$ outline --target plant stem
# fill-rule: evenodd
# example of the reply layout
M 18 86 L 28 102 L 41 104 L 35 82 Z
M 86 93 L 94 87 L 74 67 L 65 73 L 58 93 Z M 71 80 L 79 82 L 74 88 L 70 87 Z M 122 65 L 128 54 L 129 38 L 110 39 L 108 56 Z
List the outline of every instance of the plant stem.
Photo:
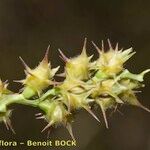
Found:
M 4 98 L 3 97 L 0 101 L 0 112 L 6 112 L 8 106 L 14 103 L 19 104 L 26 105 L 34 107 L 37 107 L 41 109 L 39 105 L 39 103 L 42 104 L 40 103 L 44 103 L 44 101 L 48 96 L 52 95 L 52 96 L 56 94 L 57 90 L 58 89 L 53 88 L 55 89 L 51 89 L 49 90 L 39 98 L 34 100 L 29 100 L 24 97 L 23 94 L 17 94 L 17 93 L 15 94 L 5 95 Z

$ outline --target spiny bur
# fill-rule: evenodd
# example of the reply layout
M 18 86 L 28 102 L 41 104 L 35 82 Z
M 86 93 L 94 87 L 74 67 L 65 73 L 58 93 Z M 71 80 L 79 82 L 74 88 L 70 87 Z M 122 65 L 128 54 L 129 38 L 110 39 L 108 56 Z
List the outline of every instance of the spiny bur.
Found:
M 23 64 L 24 64 L 25 70 L 26 78 L 20 81 L 24 86 L 23 92 L 22 94 L 27 98 L 29 98 L 37 94 L 38 94 L 40 98 L 40 96 L 41 92 L 45 89 L 50 85 L 54 84 L 54 81 L 52 80 L 56 72 L 58 71 L 59 67 L 52 69 L 50 63 L 48 61 L 49 45 L 48 47 L 45 56 L 43 59 L 36 68 L 32 69 L 31 70 L 20 56 L 20 58 Z

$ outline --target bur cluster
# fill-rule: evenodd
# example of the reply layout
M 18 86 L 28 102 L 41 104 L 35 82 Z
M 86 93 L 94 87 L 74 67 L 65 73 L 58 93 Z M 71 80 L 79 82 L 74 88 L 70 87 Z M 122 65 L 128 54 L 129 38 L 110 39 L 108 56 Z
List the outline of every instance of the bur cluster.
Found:
M 104 45 L 103 41 L 100 49 L 93 41 L 92 43 L 94 47 L 98 53 L 98 58 L 95 60 L 92 59 L 92 56 L 88 56 L 86 48 L 87 39 L 85 39 L 81 53 L 75 57 L 71 58 L 66 57 L 63 52 L 59 49 L 60 56 L 64 62 L 64 73 L 57 73 L 60 67 L 52 68 L 51 64 L 48 60 L 48 54 L 50 46 L 48 47 L 45 55 L 42 61 L 38 65 L 38 66 L 32 69 L 27 65 L 21 57 L 20 58 L 25 68 L 25 79 L 14 81 L 21 83 L 23 87 L 17 94 L 8 89 L 8 83 L 0 81 L 0 121 L 3 121 L 6 125 L 7 129 L 11 129 L 14 133 L 11 123 L 10 119 L 12 112 L 8 106 L 14 103 L 36 107 L 40 112 L 36 116 L 37 119 L 43 119 L 47 121 L 47 125 L 42 129 L 42 132 L 53 127 L 57 127 L 58 125 L 62 125 L 67 128 L 72 138 L 74 139 L 72 128 L 72 122 L 74 121 L 74 117 L 77 111 L 83 109 L 86 111 L 100 123 L 101 118 L 93 113 L 93 109 L 100 108 L 107 128 L 108 128 L 108 123 L 106 115 L 107 110 L 112 110 L 112 112 L 118 110 L 119 106 L 126 105 L 131 105 L 140 107 L 149 112 L 150 110 L 142 105 L 138 100 L 135 93 L 140 92 L 142 86 L 144 87 L 143 81 L 144 75 L 150 71 L 150 69 L 145 70 L 138 74 L 135 74 L 126 69 L 124 65 L 126 61 L 130 59 L 135 53 L 132 48 L 126 49 L 119 49 L 118 44 L 113 48 L 109 40 L 108 41 L 109 48 L 104 50 Z M 55 76 L 63 77 L 61 82 L 56 81 Z

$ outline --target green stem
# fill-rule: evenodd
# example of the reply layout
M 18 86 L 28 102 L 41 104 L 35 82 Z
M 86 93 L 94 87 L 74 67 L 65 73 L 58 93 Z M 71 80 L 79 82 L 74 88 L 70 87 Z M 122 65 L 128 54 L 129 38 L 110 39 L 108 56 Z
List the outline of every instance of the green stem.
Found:
M 28 105 L 34 107 L 38 107 L 39 99 L 35 100 L 29 100 L 25 99 L 23 95 L 21 94 L 12 94 L 10 95 L 4 96 L 4 98 L 0 100 L 0 112 L 5 112 L 6 111 L 8 106 L 14 103 L 19 104 Z
M 57 90 L 58 89 L 54 88 L 47 91 L 47 92 L 40 97 L 40 101 L 41 101 L 45 100 L 48 96 L 53 95 L 51 96 L 57 95 L 56 92 L 57 94 Z
M 34 100 L 29 100 L 25 98 L 23 94 L 18 94 L 4 95 L 3 97 L 0 101 L 0 112 L 5 112 L 7 111 L 7 107 L 10 105 L 15 103 L 16 104 L 29 105 L 27 106 L 37 107 L 41 109 L 41 107 L 39 106 L 43 105 L 44 105 L 44 101 L 48 96 L 52 96 L 56 95 L 56 94 L 58 91 L 58 89 L 54 88 L 55 89 L 51 89 L 49 90 L 38 99 Z M 40 105 L 39 104 L 40 102 Z
M 13 102 L 19 104 L 26 105 L 34 107 L 38 107 L 39 101 L 39 99 L 35 100 L 30 100 L 24 99 L 24 100 Z

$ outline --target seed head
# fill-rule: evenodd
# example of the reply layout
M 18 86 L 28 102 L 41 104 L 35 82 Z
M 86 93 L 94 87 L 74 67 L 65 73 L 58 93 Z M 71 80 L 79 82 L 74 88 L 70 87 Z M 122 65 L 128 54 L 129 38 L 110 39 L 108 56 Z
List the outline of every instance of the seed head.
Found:
M 86 37 L 84 43 L 83 48 L 81 54 L 73 58 L 67 60 L 65 68 L 66 76 L 66 78 L 74 78 L 78 80 L 78 79 L 80 80 L 84 80 L 88 79 L 89 75 L 89 73 L 90 61 L 91 57 L 88 57 L 86 51 L 86 44 L 87 40 Z
M 132 48 L 131 48 L 124 50 L 121 49 L 121 50 L 118 49 L 118 45 L 117 44 L 115 49 L 113 49 L 110 43 L 110 40 L 109 42 L 109 50 L 106 52 L 103 51 L 105 50 L 101 50 L 94 44 L 96 43 L 93 43 L 96 49 L 98 49 L 99 53 L 99 57 L 96 62 L 96 67 L 94 68 L 98 68 L 96 69 L 100 70 L 105 73 L 111 76 L 113 76 L 122 71 L 123 69 L 123 64 L 131 57 L 136 53 L 134 52 L 133 52 Z
M 15 132 L 11 124 L 11 120 L 10 119 L 12 112 L 12 110 L 8 110 L 5 112 L 0 112 L 0 122 L 4 122 L 6 126 L 7 130 L 9 130 L 10 129 L 15 135 Z
M 9 89 L 8 91 L 8 87 L 7 89 L 8 85 L 7 81 L 3 82 L 2 81 L 0 78 L 0 98 L 4 95 L 11 94 L 12 93 Z
M 48 58 L 49 46 L 46 52 L 45 57 L 43 59 L 36 68 L 32 69 L 29 68 L 22 59 L 21 57 L 21 60 L 23 63 L 25 67 L 26 78 L 25 79 L 20 81 L 21 82 L 22 82 L 24 86 L 25 86 L 24 91 L 23 93 L 25 97 L 30 97 L 31 95 L 34 96 L 36 94 L 40 95 L 42 91 L 50 85 L 54 84 L 54 81 L 53 83 L 52 79 L 57 71 L 58 71 L 59 67 L 52 69 L 51 68 L 49 61 L 48 63 Z

